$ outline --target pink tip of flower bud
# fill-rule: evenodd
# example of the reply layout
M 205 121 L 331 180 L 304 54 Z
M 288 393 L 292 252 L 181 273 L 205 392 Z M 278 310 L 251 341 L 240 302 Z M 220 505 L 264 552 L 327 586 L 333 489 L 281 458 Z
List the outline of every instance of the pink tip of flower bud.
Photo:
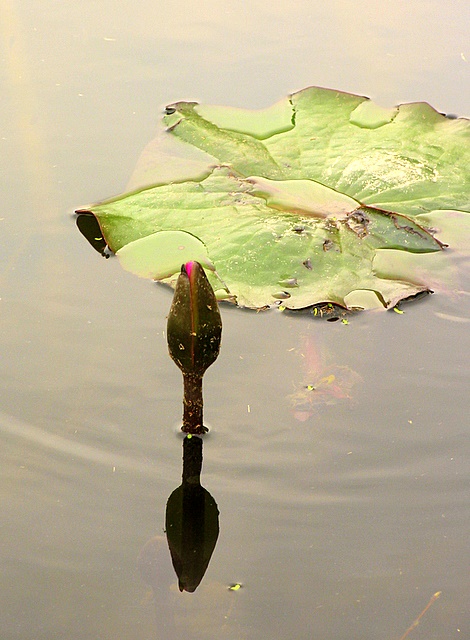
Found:
M 195 263 L 194 261 L 189 261 L 184 265 L 184 269 L 189 277 L 191 277 L 191 273 Z

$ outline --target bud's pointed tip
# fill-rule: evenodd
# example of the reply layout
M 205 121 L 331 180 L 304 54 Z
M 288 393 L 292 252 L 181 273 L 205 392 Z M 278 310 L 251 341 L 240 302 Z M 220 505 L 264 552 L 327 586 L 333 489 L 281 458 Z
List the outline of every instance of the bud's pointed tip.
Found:
M 186 262 L 185 264 L 181 265 L 181 273 L 185 273 L 190 277 L 191 277 L 191 273 L 197 264 L 199 267 L 198 263 L 193 260 L 189 261 L 191 262 Z

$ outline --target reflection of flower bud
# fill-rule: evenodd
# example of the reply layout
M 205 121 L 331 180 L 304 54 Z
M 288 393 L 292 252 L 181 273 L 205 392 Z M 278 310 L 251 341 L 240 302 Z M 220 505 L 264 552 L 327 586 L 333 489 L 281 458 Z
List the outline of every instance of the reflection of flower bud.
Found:
M 167 332 L 167 338 L 170 355 L 174 361 L 180 368 L 184 374 L 202 376 L 205 371 L 217 358 L 220 346 L 222 323 L 217 301 L 213 290 L 199 262 L 192 261 L 183 265 L 176 286 L 173 300 L 168 317 Z

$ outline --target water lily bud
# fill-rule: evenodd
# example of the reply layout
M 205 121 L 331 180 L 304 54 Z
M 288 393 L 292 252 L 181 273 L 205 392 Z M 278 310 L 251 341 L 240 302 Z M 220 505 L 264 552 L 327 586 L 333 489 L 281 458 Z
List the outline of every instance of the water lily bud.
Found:
M 222 327 L 221 318 L 216 297 L 203 269 L 198 262 L 192 261 L 183 265 L 177 282 L 173 299 L 168 318 L 167 329 L 167 338 L 170 355 L 183 373 L 198 376 L 202 376 L 205 371 L 216 359 L 219 353 Z

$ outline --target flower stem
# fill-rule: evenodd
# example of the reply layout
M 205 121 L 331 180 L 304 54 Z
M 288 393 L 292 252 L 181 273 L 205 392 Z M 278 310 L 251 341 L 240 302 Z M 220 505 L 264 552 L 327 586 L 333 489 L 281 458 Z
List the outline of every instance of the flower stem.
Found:
M 203 434 L 207 432 L 207 428 L 203 426 L 203 407 L 202 384 L 202 376 L 191 374 L 183 374 L 184 391 L 183 408 L 183 422 L 182 431 L 186 433 L 197 434 Z

